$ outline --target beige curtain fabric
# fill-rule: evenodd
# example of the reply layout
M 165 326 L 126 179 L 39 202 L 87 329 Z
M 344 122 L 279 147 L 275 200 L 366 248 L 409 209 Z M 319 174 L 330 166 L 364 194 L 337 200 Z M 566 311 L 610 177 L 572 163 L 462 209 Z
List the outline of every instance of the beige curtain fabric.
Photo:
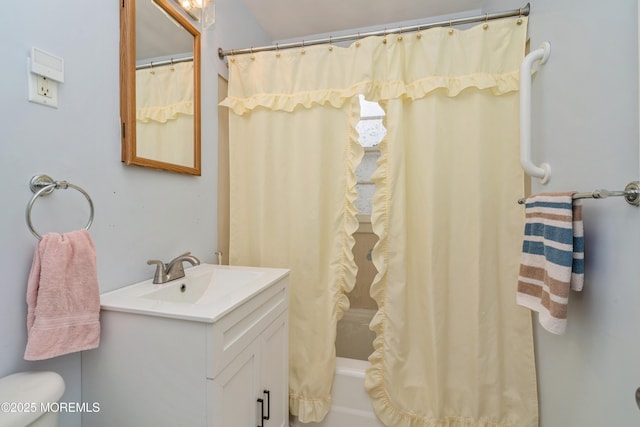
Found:
M 381 103 L 386 112 L 387 135 L 382 143 L 371 222 L 380 240 L 372 256 L 379 272 L 371 290 L 380 308 L 371 325 L 377 335 L 365 382 L 377 414 L 389 426 L 477 427 L 537 426 L 537 404 L 530 313 L 514 304 L 524 212 L 515 202 L 522 195 L 523 177 L 520 171 L 517 150 L 518 72 L 526 41 L 526 17 L 491 22 L 466 30 L 432 29 L 421 33 L 367 38 L 344 48 L 324 46 L 230 57 L 229 97 L 221 104 L 231 108 L 230 127 L 231 177 L 231 263 L 291 267 L 290 358 L 290 409 L 304 422 L 322 419 L 329 409 L 334 363 L 335 324 L 349 304 L 343 294 L 354 286 L 355 267 L 351 253 L 355 228 L 355 166 L 362 155 L 354 129 L 358 119 L 357 94 Z
M 290 356 L 290 411 L 304 421 L 320 421 L 330 409 L 330 394 L 335 366 L 335 342 L 337 322 L 349 305 L 345 293 L 354 288 L 356 269 L 352 253 L 354 242 L 352 235 L 358 226 L 353 202 L 357 195 L 355 191 L 355 168 L 363 153 L 354 128 L 359 118 L 359 106 L 356 98 L 339 108 L 316 105 L 310 108 L 297 109 L 294 114 L 266 109 L 257 109 L 241 116 L 231 114 L 230 120 L 230 265 L 290 267 L 290 313 L 289 334 Z
M 448 34 L 448 30 L 432 33 L 429 50 L 402 49 L 373 64 L 385 63 L 385 72 L 410 87 L 419 72 L 432 63 L 449 77 L 445 90 L 381 100 L 386 116 L 387 135 L 381 146 L 381 158 L 374 179 L 378 190 L 373 203 L 372 226 L 381 239 L 372 255 L 379 272 L 371 289 L 380 309 L 370 325 L 377 335 L 366 378 L 366 387 L 379 417 L 386 425 L 397 427 L 538 426 L 537 394 L 530 314 L 514 304 L 523 225 L 523 209 L 515 203 L 523 194 L 523 175 L 519 164 L 517 71 L 524 54 L 526 30 L 511 19 Z
M 172 65 L 140 70 L 136 71 L 136 152 L 138 157 L 193 167 L 195 162 L 193 144 L 194 126 L 193 105 L 194 95 L 193 62 L 185 62 Z
M 379 272 L 371 291 L 380 309 L 371 324 L 377 335 L 366 378 L 366 386 L 379 417 L 389 426 L 445 426 L 449 427 L 478 426 L 537 426 L 537 397 L 530 315 L 513 303 L 523 222 L 522 209 L 515 201 L 523 195 L 523 178 L 518 159 L 517 92 L 496 97 L 485 91 L 469 88 L 453 99 L 436 94 L 411 102 L 396 99 L 386 102 L 388 136 L 381 148 L 381 163 L 374 182 L 381 187 L 374 204 L 373 227 L 383 238 L 372 255 Z

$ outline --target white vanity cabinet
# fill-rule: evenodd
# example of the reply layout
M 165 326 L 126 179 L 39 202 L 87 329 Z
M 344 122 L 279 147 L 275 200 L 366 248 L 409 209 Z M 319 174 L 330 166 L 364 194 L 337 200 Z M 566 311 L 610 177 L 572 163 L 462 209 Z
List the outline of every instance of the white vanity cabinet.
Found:
M 102 336 L 99 348 L 82 353 L 82 401 L 99 403 L 100 411 L 83 414 L 82 427 L 103 426 L 124 426 L 287 427 L 288 420 L 288 271 L 278 269 L 265 284 L 253 283 L 251 291 L 221 295 L 214 304 L 219 310 L 205 319 L 174 314 L 170 317 L 107 303 L 109 294 L 102 295 L 103 309 L 101 314 Z
M 285 314 L 265 330 L 257 340 L 247 347 L 214 379 L 208 382 L 210 393 L 213 399 L 211 418 L 214 426 L 253 426 L 258 419 L 256 426 L 272 426 L 283 427 L 288 426 L 288 401 L 287 366 L 282 363 L 287 360 L 286 353 L 287 330 Z M 254 399 L 246 399 L 250 395 Z

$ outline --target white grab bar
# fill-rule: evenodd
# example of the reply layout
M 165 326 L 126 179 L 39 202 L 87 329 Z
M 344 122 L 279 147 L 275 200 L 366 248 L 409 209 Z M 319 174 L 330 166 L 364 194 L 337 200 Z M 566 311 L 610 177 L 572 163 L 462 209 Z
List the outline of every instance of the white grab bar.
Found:
M 543 162 L 540 166 L 536 166 L 531 160 L 531 90 L 532 70 L 535 61 L 539 61 L 540 64 L 544 64 L 550 55 L 550 42 L 543 42 L 539 48 L 529 53 L 522 62 L 520 68 L 520 158 L 521 164 L 525 172 L 529 175 L 539 178 L 542 184 L 546 184 L 550 178 L 551 168 L 549 164 Z

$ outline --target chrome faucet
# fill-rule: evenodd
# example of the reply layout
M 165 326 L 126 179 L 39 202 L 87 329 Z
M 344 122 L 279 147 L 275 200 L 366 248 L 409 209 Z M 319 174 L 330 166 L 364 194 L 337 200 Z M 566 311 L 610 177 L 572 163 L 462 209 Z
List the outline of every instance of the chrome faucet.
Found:
M 154 284 L 163 284 L 173 280 L 185 277 L 183 262 L 188 262 L 193 266 L 201 264 L 198 258 L 190 254 L 190 252 L 183 253 L 166 264 L 159 260 L 148 260 L 146 264 L 151 265 L 156 264 L 157 266 L 153 281 Z

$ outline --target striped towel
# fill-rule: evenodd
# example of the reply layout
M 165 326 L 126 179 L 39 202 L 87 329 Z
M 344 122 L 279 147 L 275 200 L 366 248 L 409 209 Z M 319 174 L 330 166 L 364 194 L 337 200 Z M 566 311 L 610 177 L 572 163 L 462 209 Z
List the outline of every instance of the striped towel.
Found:
M 539 322 L 548 331 L 557 334 L 563 334 L 566 326 L 569 290 L 582 291 L 584 279 L 584 242 L 582 216 L 582 208 L 579 200 L 572 200 L 574 192 L 564 193 L 541 193 L 527 198 L 525 211 L 526 215 L 522 254 L 518 284 L 517 303 L 539 313 Z

